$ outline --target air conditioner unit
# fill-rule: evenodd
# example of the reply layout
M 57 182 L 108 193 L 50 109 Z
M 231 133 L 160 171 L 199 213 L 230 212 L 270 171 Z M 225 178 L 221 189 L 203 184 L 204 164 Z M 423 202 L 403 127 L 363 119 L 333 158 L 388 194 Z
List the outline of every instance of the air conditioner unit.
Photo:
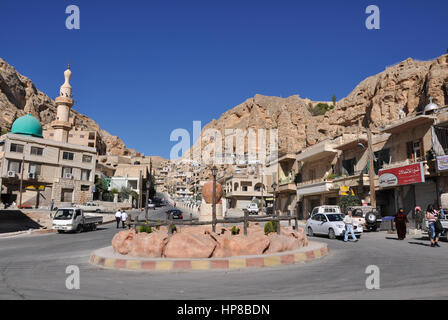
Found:
M 64 178 L 67 179 L 72 179 L 73 177 L 74 176 L 70 173 L 65 173 Z
M 16 176 L 16 172 L 14 171 L 8 171 L 8 177 L 15 177 Z
M 36 174 L 34 173 L 29 173 L 28 175 L 29 179 L 35 179 L 36 178 Z

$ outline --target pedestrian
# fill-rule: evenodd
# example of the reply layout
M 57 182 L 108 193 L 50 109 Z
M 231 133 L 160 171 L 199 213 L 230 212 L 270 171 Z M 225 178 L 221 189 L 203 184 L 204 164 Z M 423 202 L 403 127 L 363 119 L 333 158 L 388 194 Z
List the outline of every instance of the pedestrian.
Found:
M 52 212 L 54 208 L 54 199 L 51 199 L 50 204 L 50 212 Z
M 428 231 L 431 244 L 431 247 L 441 247 L 438 243 L 440 236 L 440 231 L 436 229 L 435 225 L 437 220 L 438 220 L 438 212 L 434 209 L 433 205 L 429 204 L 427 208 L 426 214 L 426 218 L 428 222 Z
M 356 243 L 358 240 L 354 233 L 353 224 L 354 220 L 352 216 L 352 212 L 353 211 L 349 210 L 343 220 L 343 221 L 345 225 L 345 229 L 344 242 L 347 242 L 348 240 L 348 235 L 350 231 L 352 238 Z
M 121 210 L 120 208 L 115 214 L 115 216 L 117 224 L 117 228 L 118 230 L 119 226 L 121 219 L 122 215 Z
M 122 222 L 122 227 L 124 230 L 125 226 L 125 223 L 127 219 L 128 215 L 124 210 L 123 210 L 121 218 Z
M 400 240 L 404 240 L 406 236 L 406 228 L 409 223 L 409 222 L 403 208 L 400 208 L 398 213 L 397 214 L 394 219 L 394 225 L 396 228 L 399 241 Z
M 174 202 L 174 207 L 176 207 L 176 202 Z
M 417 206 L 415 209 L 415 213 L 416 229 L 418 230 L 422 230 L 423 228 L 423 221 L 424 215 L 422 211 L 420 206 Z

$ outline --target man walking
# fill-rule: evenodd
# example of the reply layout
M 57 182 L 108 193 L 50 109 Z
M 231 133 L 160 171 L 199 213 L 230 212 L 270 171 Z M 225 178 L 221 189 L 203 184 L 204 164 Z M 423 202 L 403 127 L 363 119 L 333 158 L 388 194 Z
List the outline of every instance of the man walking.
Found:
M 123 211 L 121 217 L 122 223 L 122 227 L 124 230 L 125 226 L 125 223 L 128 217 L 128 214 L 124 211 Z
M 349 232 L 350 232 L 353 239 L 356 243 L 358 240 L 354 234 L 353 223 L 352 212 L 353 211 L 349 210 L 343 221 L 345 225 L 345 229 L 344 242 L 347 242 L 348 240 L 348 236 Z
M 115 214 L 115 216 L 117 224 L 117 228 L 118 230 L 119 226 L 122 216 L 121 210 L 119 209 Z

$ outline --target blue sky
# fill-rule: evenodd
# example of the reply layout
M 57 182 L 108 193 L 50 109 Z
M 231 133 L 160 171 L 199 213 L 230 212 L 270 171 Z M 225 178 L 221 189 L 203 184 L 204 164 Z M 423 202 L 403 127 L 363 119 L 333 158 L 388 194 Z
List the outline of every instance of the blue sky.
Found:
M 54 99 L 63 81 L 63 72 L 70 59 L 73 73 L 72 82 L 76 110 L 96 120 L 102 128 L 122 138 L 127 145 L 149 155 L 169 156 L 170 150 L 176 143 L 169 140 L 171 131 L 183 127 L 191 132 L 194 120 L 200 120 L 204 125 L 229 109 L 258 94 L 287 97 L 295 94 L 315 100 L 330 100 L 334 93 L 339 99 L 348 95 L 357 84 L 367 77 L 382 71 L 388 66 L 410 57 L 421 60 L 432 59 L 446 52 L 448 45 L 448 0 L 371 0 L 255 1 L 251 0 L 203 1 L 148 1 L 138 0 L 118 1 L 80 0 L 62 1 L 24 1 L 0 0 L 0 56 L 33 81 L 38 88 Z M 81 30 L 69 30 L 65 28 L 66 7 L 72 3 L 80 7 Z M 381 15 L 381 30 L 367 30 L 365 8 L 372 4 L 378 5 Z

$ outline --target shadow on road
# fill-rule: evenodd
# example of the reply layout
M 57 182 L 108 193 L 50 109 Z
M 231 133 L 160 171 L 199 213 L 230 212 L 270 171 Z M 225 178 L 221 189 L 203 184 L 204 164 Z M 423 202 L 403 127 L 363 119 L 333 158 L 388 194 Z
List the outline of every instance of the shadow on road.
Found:
M 429 243 L 415 242 L 407 242 L 410 244 L 420 245 L 423 246 L 430 247 L 430 244 Z
M 20 210 L 0 210 L 0 233 L 7 233 L 12 232 L 23 231 L 31 229 L 40 229 L 42 226 L 30 218 Z

